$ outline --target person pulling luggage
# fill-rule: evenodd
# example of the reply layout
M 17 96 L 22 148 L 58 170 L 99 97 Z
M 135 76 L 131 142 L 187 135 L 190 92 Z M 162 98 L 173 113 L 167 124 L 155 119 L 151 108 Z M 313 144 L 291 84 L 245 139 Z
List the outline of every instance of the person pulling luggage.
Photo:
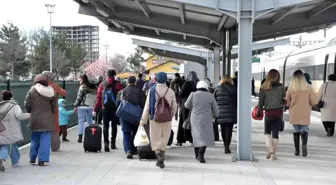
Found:
M 109 132 L 110 122 L 112 122 L 111 125 L 112 129 L 111 138 L 111 149 L 116 149 L 117 126 L 119 119 L 115 114 L 117 109 L 116 103 L 116 99 L 118 92 L 124 88 L 122 84 L 118 81 L 115 80 L 116 72 L 113 70 L 108 70 L 107 72 L 107 76 L 106 80 L 99 85 L 97 94 L 96 101 L 94 108 L 93 116 L 95 117 L 97 112 L 101 106 L 103 114 L 103 122 L 104 148 L 105 152 L 109 152 L 110 151 L 109 146 Z
M 157 161 L 156 166 L 162 169 L 165 167 L 164 160 L 165 153 L 167 146 L 168 141 L 171 134 L 172 123 L 172 119 L 176 112 L 177 108 L 176 96 L 173 90 L 166 86 L 167 77 L 167 73 L 161 72 L 157 74 L 155 79 L 157 83 L 149 90 L 140 124 L 142 126 L 148 123 L 148 120 L 150 120 L 150 142 L 152 149 L 156 153 Z

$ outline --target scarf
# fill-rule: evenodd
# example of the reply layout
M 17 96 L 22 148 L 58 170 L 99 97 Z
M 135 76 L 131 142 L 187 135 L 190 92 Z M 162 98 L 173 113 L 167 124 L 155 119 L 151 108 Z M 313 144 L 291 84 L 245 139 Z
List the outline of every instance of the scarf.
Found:
M 150 120 L 153 120 L 154 116 L 155 109 L 156 97 L 156 84 L 155 84 L 150 88 L 149 99 L 149 112 Z

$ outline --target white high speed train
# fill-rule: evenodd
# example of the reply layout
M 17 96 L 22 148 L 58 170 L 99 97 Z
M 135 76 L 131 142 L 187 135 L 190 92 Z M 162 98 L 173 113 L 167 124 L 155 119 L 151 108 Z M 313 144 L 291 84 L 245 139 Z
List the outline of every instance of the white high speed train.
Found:
M 336 74 L 336 38 L 335 38 L 320 44 L 309 46 L 296 50 L 292 51 L 289 55 L 274 58 L 267 62 L 262 63 L 258 63 L 252 64 L 252 75 L 255 80 L 255 90 L 258 94 L 260 87 L 261 82 L 266 76 L 267 72 L 271 69 L 276 69 L 280 72 L 281 78 L 281 83 L 283 83 L 285 87 L 288 87 L 292 76 L 294 72 L 299 69 L 306 73 L 310 75 L 313 88 L 316 94 L 317 93 L 321 85 L 326 81 L 329 74 Z

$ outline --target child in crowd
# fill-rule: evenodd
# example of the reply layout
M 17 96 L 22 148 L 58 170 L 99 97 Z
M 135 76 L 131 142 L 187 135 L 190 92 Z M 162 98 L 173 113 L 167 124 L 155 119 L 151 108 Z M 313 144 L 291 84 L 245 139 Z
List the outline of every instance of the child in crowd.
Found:
M 67 111 L 65 108 L 66 106 L 66 101 L 64 99 L 60 99 L 58 100 L 59 110 L 59 121 L 60 131 L 59 135 L 62 136 L 62 140 L 65 142 L 66 142 L 70 141 L 67 139 L 67 128 L 69 117 L 70 115 L 74 114 L 75 110 L 76 109 Z
M 21 128 L 21 124 L 20 120 L 24 120 L 30 117 L 30 113 L 23 113 L 19 105 L 13 100 L 11 100 L 13 94 L 9 91 L 2 91 L 2 97 L 3 101 L 0 104 L 0 114 L 1 124 L 5 127 L 4 131 L 0 132 L 0 171 L 5 171 L 5 167 L 4 167 L 3 163 L 9 156 L 13 167 L 19 166 L 20 155 L 18 147 L 16 144 L 19 141 L 23 140 L 23 137 Z

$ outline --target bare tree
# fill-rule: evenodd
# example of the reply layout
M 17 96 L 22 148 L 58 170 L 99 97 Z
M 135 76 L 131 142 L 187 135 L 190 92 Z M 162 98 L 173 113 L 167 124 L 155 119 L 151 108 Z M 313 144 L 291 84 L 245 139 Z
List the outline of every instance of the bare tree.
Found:
M 20 39 L 16 38 L 14 38 L 5 43 L 1 43 L 0 48 L 0 61 L 1 73 L 5 73 L 9 71 L 11 74 L 11 78 L 13 79 L 17 79 L 17 78 L 20 74 L 20 72 L 16 72 L 16 70 L 21 70 L 23 66 L 24 68 L 26 52 L 26 47 L 21 43 Z
M 66 53 L 66 51 L 62 51 L 56 48 L 53 48 L 53 71 L 55 72 L 57 80 L 59 80 L 61 76 L 62 77 L 66 76 L 70 73 L 70 69 L 69 66 L 71 61 L 67 58 Z
M 110 60 L 110 61 L 112 64 L 117 73 L 125 72 L 128 68 L 129 67 L 127 63 L 126 57 L 120 54 L 115 54 Z

